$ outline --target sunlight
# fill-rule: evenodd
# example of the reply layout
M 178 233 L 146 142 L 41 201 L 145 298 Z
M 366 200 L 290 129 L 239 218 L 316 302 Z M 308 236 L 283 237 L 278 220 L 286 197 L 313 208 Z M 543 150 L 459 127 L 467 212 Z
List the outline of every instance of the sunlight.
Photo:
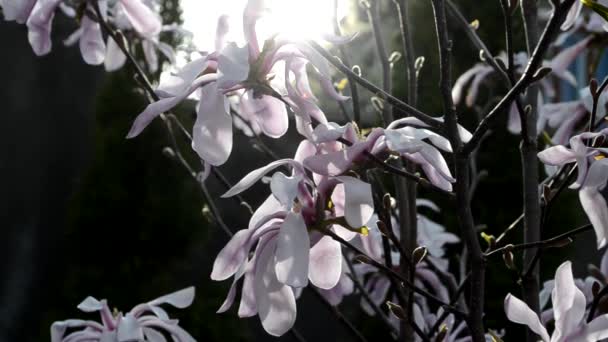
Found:
M 333 30 L 333 0 L 275 0 L 267 2 L 272 11 L 259 22 L 257 26 L 259 37 L 262 40 L 274 34 L 279 33 L 294 39 L 317 39 L 324 34 L 331 34 Z M 222 15 L 229 15 L 230 33 L 228 37 L 231 41 L 243 42 L 242 33 L 242 12 L 247 0 L 230 0 L 216 1 L 194 0 L 181 0 L 184 23 L 184 28 L 194 33 L 194 43 L 198 49 L 205 51 L 213 50 L 217 18 Z M 340 0 L 338 10 L 339 17 L 342 18 L 347 14 L 350 1 Z

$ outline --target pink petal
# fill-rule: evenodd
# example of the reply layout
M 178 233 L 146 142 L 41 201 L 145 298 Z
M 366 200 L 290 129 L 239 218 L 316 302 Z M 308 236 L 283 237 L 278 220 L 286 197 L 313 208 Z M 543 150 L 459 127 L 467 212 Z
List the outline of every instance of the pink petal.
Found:
M 123 6 L 126 15 L 134 29 L 143 37 L 150 38 L 159 34 L 161 30 L 162 24 L 160 17 L 148 7 L 140 0 L 120 0 Z
M 505 312 L 509 320 L 515 323 L 527 325 L 532 331 L 541 337 L 544 342 L 549 342 L 550 338 L 545 327 L 541 323 L 538 316 L 522 301 L 509 293 L 506 297 L 504 301 Z
M 230 155 L 233 146 L 232 121 L 229 110 L 229 100 L 218 90 L 216 82 L 205 86 L 201 90 L 201 99 L 198 110 L 197 119 L 193 128 L 193 136 L 192 147 L 198 154 L 200 158 L 215 166 L 221 165 L 226 162 Z
M 341 244 L 329 236 L 323 236 L 310 250 L 310 263 L 308 276 L 312 284 L 322 289 L 328 290 L 333 288 L 337 285 L 342 273 L 342 259 Z
M 81 27 L 83 29 L 79 44 L 81 53 L 85 62 L 91 65 L 99 65 L 103 63 L 106 55 L 106 48 L 101 31 L 101 28 L 99 24 L 91 20 L 87 15 L 82 18 Z
M 126 56 L 120 49 L 114 40 L 110 36 L 107 41 L 106 54 L 104 61 L 106 71 L 111 72 L 115 71 L 121 68 L 125 64 L 126 60 Z
M 248 248 L 246 248 L 254 231 L 248 229 L 238 231 L 230 240 L 219 253 L 214 262 L 211 277 L 212 280 L 221 281 L 227 279 L 236 273 L 241 265 L 245 262 L 249 252 Z
M 347 222 L 351 227 L 356 228 L 364 226 L 368 223 L 374 212 L 374 206 L 371 185 L 356 178 L 348 176 L 337 177 L 344 185 L 345 200 L 344 207 L 344 215 Z
M 301 215 L 290 212 L 285 219 L 280 229 L 277 239 L 275 257 L 274 261 L 277 280 L 284 284 L 295 287 L 305 287 L 308 283 L 308 278 L 310 243 L 306 225 Z
M 258 313 L 263 327 L 266 332 L 273 336 L 280 336 L 284 334 L 294 326 L 297 311 L 295 299 L 293 291 L 290 287 L 278 281 L 274 265 L 274 252 L 276 245 L 276 241 L 271 240 L 264 245 L 257 253 L 256 269 L 254 283 L 254 290 Z
M 252 186 L 265 175 L 272 170 L 282 165 L 289 164 L 295 167 L 300 167 L 300 165 L 296 163 L 291 159 L 283 159 L 272 162 L 261 168 L 257 169 L 253 171 L 248 174 L 230 189 L 220 197 L 225 198 L 231 197 L 242 192 L 246 190 Z
M 538 153 L 538 158 L 544 163 L 550 165 L 559 166 L 575 161 L 576 156 L 574 152 L 564 146 L 560 145 L 556 145 L 548 148 Z

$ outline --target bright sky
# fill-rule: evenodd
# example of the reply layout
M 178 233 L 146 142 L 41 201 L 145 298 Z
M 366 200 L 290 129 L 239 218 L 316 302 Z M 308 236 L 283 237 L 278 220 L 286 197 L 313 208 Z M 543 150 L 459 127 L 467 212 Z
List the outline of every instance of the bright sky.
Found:
M 263 20 L 259 21 L 257 27 L 259 36 L 262 40 L 274 33 L 281 33 L 293 38 L 316 38 L 325 33 L 333 33 L 332 17 L 334 0 L 267 0 L 272 10 Z M 217 18 L 222 15 L 230 15 L 230 33 L 228 40 L 243 44 L 242 33 L 242 14 L 247 0 L 181 0 L 184 23 L 184 28 L 194 33 L 194 42 L 199 50 L 206 51 L 213 51 L 214 45 L 214 40 Z M 350 1 L 339 0 L 339 15 L 342 17 L 346 15 Z

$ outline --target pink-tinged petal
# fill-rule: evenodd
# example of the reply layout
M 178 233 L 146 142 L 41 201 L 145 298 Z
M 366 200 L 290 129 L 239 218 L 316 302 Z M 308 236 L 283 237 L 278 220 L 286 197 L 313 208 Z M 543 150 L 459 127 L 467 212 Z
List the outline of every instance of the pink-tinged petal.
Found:
M 418 153 L 436 170 L 447 180 L 451 182 L 455 182 L 455 180 L 452 176 L 447 164 L 447 163 L 439 151 L 435 148 L 429 145 L 424 146 Z
M 602 257 L 600 266 L 600 270 L 603 275 L 608 278 L 608 250 L 604 252 Z
M 284 334 L 294 326 L 297 312 L 295 299 L 293 291 L 290 287 L 278 281 L 275 271 L 274 252 L 276 245 L 276 241 L 270 240 L 258 251 L 254 283 L 254 290 L 258 313 L 263 327 L 266 332 L 273 336 L 280 336 Z
M 155 305 L 168 304 L 181 309 L 185 308 L 191 305 L 194 299 L 195 295 L 195 287 L 190 287 L 162 296 L 147 303 L 150 305 Z
M 151 73 L 155 73 L 158 69 L 159 63 L 158 56 L 155 45 L 152 40 L 147 39 L 142 41 L 142 48 L 147 65 Z
M 221 306 L 215 313 L 223 313 L 230 309 L 236 297 L 237 287 L 238 282 L 245 272 L 246 264 L 242 264 L 236 274 L 231 285 L 228 293 L 224 301 Z
M 28 33 L 28 39 L 35 54 L 39 56 L 47 54 L 50 52 L 52 45 L 51 37 L 52 23 L 55 15 L 55 11 L 61 0 L 39 0 L 34 7 L 27 21 Z
M 521 122 L 517 106 L 514 101 L 514 103 L 512 103 L 509 110 L 508 123 L 508 129 L 510 133 L 515 134 L 519 134 L 521 131 Z
M 185 99 L 200 87 L 207 83 L 215 81 L 217 75 L 213 74 L 207 74 L 196 79 L 185 91 L 174 97 L 163 98 L 156 102 L 150 104 L 146 108 L 135 120 L 127 136 L 128 139 L 136 137 L 157 117 L 161 114 L 171 109 Z
M 162 97 L 173 96 L 177 96 L 187 90 L 191 85 L 209 65 L 209 59 L 206 57 L 202 57 L 194 60 L 188 63 L 184 66 L 175 74 L 162 74 L 161 77 L 160 83 L 156 91 L 166 95 Z
M 371 185 L 356 178 L 348 176 L 337 177 L 344 185 L 345 200 L 344 207 L 344 215 L 347 222 L 352 228 L 358 228 L 363 226 L 368 223 L 374 212 L 374 206 Z
M 144 327 L 143 330 L 144 334 L 146 338 L 146 341 L 151 342 L 165 342 L 167 341 L 162 333 L 150 328 Z
M 218 56 L 218 74 L 219 72 L 218 83 L 220 89 L 229 89 L 246 80 L 249 74 L 249 56 L 248 47 L 246 46 L 240 48 L 233 42 L 231 42 L 222 50 Z
M 552 292 L 552 299 L 555 321 L 555 325 L 554 338 L 565 338 L 579 328 L 584 319 L 586 307 L 586 301 L 583 293 L 578 288 L 575 283 L 572 273 L 571 262 L 567 261 L 558 267 L 555 277 L 555 286 Z
M 491 68 L 485 68 L 476 74 L 469 88 L 469 91 L 466 97 L 466 105 L 469 107 L 473 107 L 478 95 L 481 84 L 494 70 Z
M 541 337 L 544 342 L 549 342 L 550 338 L 545 327 L 541 323 L 538 316 L 522 301 L 509 293 L 504 300 L 504 306 L 507 317 L 512 322 L 526 325 L 535 333 Z
M 256 23 L 263 15 L 268 10 L 265 0 L 249 0 L 245 8 L 243 16 L 243 26 L 245 39 L 248 44 L 250 52 L 250 56 L 254 59 L 258 57 L 260 50 L 256 32 Z
M 128 314 L 120 320 L 117 330 L 117 341 L 119 342 L 140 341 L 144 338 L 141 324 L 138 321 L 132 314 Z
M 278 99 L 271 96 L 264 95 L 261 99 L 257 99 L 251 96 L 248 99 L 250 107 L 249 108 L 253 110 L 253 116 L 265 135 L 272 138 L 280 138 L 287 132 L 289 124 L 287 110 L 284 103 Z
M 126 61 L 126 56 L 120 49 L 114 40 L 110 36 L 107 41 L 106 54 L 104 61 L 105 71 L 112 72 L 122 68 Z
M 336 141 L 344 135 L 348 129 L 352 124 L 348 123 L 342 126 L 334 122 L 330 122 L 326 124 L 320 124 L 316 126 L 312 133 L 313 141 L 318 144 L 327 142 Z
M 255 291 L 254 287 L 255 281 L 255 273 L 253 272 L 255 263 L 255 255 L 253 259 L 247 265 L 247 269 L 244 276 L 244 279 L 241 290 L 241 299 L 237 315 L 241 318 L 251 317 L 257 315 L 257 305 L 255 295 Z
M 586 48 L 592 36 L 590 36 L 568 48 L 563 50 L 550 61 L 549 65 L 554 73 L 558 76 L 568 80 L 571 84 L 576 85 L 576 79 L 573 80 L 568 77 L 566 71 L 567 73 L 568 68 L 574 61 Z
M 419 153 L 412 154 L 408 154 L 402 155 L 406 158 L 421 166 L 426 176 L 431 183 L 436 186 L 444 190 L 448 191 L 452 191 L 452 186 L 453 178 L 447 179 L 432 165 Z
M 608 233 L 608 206 L 604 197 L 600 191 L 606 184 L 608 176 L 608 163 L 601 160 L 593 163 L 590 169 L 586 180 L 579 192 L 579 198 L 583 208 L 595 230 L 597 239 L 598 249 L 606 245 Z
M 229 23 L 229 17 L 226 15 L 221 15 L 218 19 L 216 28 L 215 43 L 215 51 L 221 51 L 226 44 L 226 37 L 229 32 L 230 28 Z
M 16 21 L 21 24 L 25 23 L 30 15 L 35 4 L 37 0 L 0 0 L 0 6 L 2 9 L 3 14 L 6 21 Z
M 79 43 L 81 53 L 85 62 L 91 65 L 99 65 L 103 63 L 106 55 L 106 48 L 101 31 L 101 28 L 99 24 L 91 20 L 87 15 L 82 18 L 81 26 L 83 30 Z
M 124 9 L 125 14 L 133 27 L 142 37 L 150 38 L 159 34 L 161 30 L 162 26 L 161 18 L 140 0 L 120 0 L 121 3 Z
M 345 203 L 345 199 L 344 184 L 340 183 L 335 186 L 331 197 L 334 207 L 334 212 L 336 217 L 344 216 Z M 347 229 L 339 225 L 333 225 L 332 228 L 336 234 L 347 241 L 349 241 L 359 235 L 358 233 Z
M 556 145 L 548 148 L 538 153 L 539 159 L 544 163 L 549 165 L 560 166 L 572 162 L 576 161 L 576 156 L 574 152 L 562 145 Z
M 246 262 L 249 251 L 246 247 L 249 243 L 251 237 L 254 232 L 255 231 L 247 229 L 238 231 L 230 240 L 219 253 L 214 262 L 211 276 L 211 280 L 220 281 L 227 279 L 233 275 L 238 271 L 242 264 Z
M 387 147 L 391 150 L 400 153 L 414 153 L 419 151 L 423 148 L 424 143 L 411 134 L 413 132 L 409 132 L 402 129 L 396 130 L 391 130 L 387 129 L 384 133 L 385 133 Z
M 298 190 L 299 184 L 302 180 L 302 176 L 295 176 L 289 177 L 280 172 L 276 172 L 271 179 L 270 186 L 272 194 L 276 197 L 281 204 L 290 209 L 294 201 L 298 194 Z
M 294 157 L 294 161 L 295 161 L 302 164 L 305 159 L 314 155 L 317 153 L 317 149 L 315 145 L 311 142 L 308 140 L 304 140 L 299 144 Z
M 329 236 L 323 236 L 310 250 L 310 263 L 308 276 L 313 285 L 322 289 L 328 290 L 333 288 L 337 285 L 342 273 L 342 257 L 341 244 Z
M 314 172 L 321 175 L 332 176 L 337 176 L 349 170 L 353 166 L 354 162 L 361 158 L 369 146 L 366 142 L 360 142 L 344 149 L 340 151 L 308 157 L 304 162 L 305 167 Z
M 229 100 L 218 90 L 216 82 L 203 87 L 201 90 L 201 102 L 200 100 L 196 121 L 193 128 L 193 134 L 192 147 L 198 154 L 200 158 L 215 166 L 221 165 L 225 163 L 231 154 L 233 143 L 232 120 L 229 110 Z
M 259 180 L 269 172 L 278 167 L 284 165 L 289 164 L 294 167 L 300 167 L 298 163 L 296 163 L 291 159 L 283 159 L 272 162 L 265 166 L 260 168 L 253 171 L 248 174 L 224 194 L 220 197 L 225 198 L 231 197 L 240 193 L 246 190 L 255 184 Z
M 320 77 L 320 82 L 323 92 L 333 99 L 339 102 L 347 101 L 350 97 L 342 95 L 337 91 L 332 82 L 331 79 L 321 76 Z
M 51 342 L 62 342 L 66 331 L 73 328 L 84 328 L 88 326 L 92 323 L 98 325 L 98 328 L 103 328 L 98 323 L 81 320 L 73 319 L 69 319 L 69 320 L 54 322 L 51 326 L 50 332 L 51 336 Z
M 474 67 L 468 70 L 459 77 L 454 84 L 452 91 L 452 98 L 455 104 L 457 105 L 461 102 L 463 97 L 464 89 L 469 82 L 480 72 L 488 68 L 482 65 L 475 65 Z
M 579 17 L 581 11 L 583 6 L 581 1 L 575 1 L 575 2 L 570 9 L 568 13 L 566 18 L 561 27 L 561 30 L 565 31 L 571 28 Z
M 277 237 L 275 257 L 274 261 L 277 280 L 282 283 L 294 287 L 305 287 L 308 283 L 309 256 L 310 250 L 310 240 L 305 222 L 301 215 L 290 212 L 285 219 L 280 229 Z
M 89 296 L 86 298 L 77 307 L 78 309 L 84 312 L 92 312 L 99 311 L 103 308 L 103 304 L 98 300 L 93 297 Z
M 608 338 L 608 314 L 603 314 L 593 319 L 586 327 L 584 331 L 584 335 L 585 341 L 600 341 Z
M 259 227 L 263 220 L 271 216 L 271 214 L 286 210 L 286 207 L 279 202 L 274 195 L 270 195 L 258 208 L 254 213 L 251 218 L 249 222 L 248 229 L 254 229 L 255 227 Z

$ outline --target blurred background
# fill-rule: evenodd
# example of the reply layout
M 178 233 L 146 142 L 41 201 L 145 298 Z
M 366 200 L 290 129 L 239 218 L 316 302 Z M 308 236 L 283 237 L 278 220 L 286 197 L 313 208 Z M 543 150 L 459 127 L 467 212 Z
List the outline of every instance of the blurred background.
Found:
M 38 59 L 31 51 L 24 26 L 0 21 L 0 40 L 2 44 L 0 80 L 0 228 L 0 341 L 49 341 L 49 327 L 53 321 L 87 317 L 75 308 L 87 296 L 108 299 L 111 307 L 126 311 L 137 304 L 188 286 L 196 285 L 197 295 L 193 307 L 175 312 L 181 323 L 198 341 L 275 341 L 262 331 L 258 318 L 239 319 L 234 311 L 216 315 L 231 282 L 212 282 L 209 277 L 214 258 L 228 239 L 211 217 L 200 188 L 177 163 L 162 152 L 168 143 L 167 133 L 158 119 L 135 140 L 123 139 L 133 120 L 147 103 L 128 67 L 112 74 L 83 63 L 78 49 L 63 47 L 61 43 L 77 25 L 59 14 L 54 27 L 54 49 L 50 55 Z M 498 129 L 480 151 L 479 168 L 487 171 L 474 200 L 474 215 L 490 234 L 497 235 L 521 214 L 519 139 Z M 436 47 L 430 2 L 411 1 L 411 16 L 416 54 L 427 59 L 421 74 L 419 107 L 426 112 L 440 115 L 441 103 L 437 96 Z M 353 338 L 336 320 L 334 314 L 307 290 L 299 300 L 296 327 L 307 341 L 349 341 Z M 357 43 L 349 46 L 352 61 L 362 67 L 364 76 L 379 84 L 379 68 L 366 14 L 354 4 L 341 9 L 346 30 L 360 32 Z M 502 16 L 498 1 L 457 1 L 468 20 L 480 19 L 479 33 L 494 54 L 503 50 Z M 165 0 L 162 14 L 173 22 L 187 19 L 186 28 L 212 32 L 223 8 L 212 10 L 211 1 L 191 1 Z M 505 328 L 501 302 L 507 292 L 519 293 L 515 273 L 507 271 L 499 257 L 490 262 L 488 297 L 488 328 Z M 270 162 L 249 137 L 237 133 L 233 155 L 221 169 L 232 184 L 249 171 Z M 543 280 L 552 277 L 556 266 L 568 257 L 576 256 L 582 272 L 586 264 L 599 262 L 592 233 L 576 239 L 575 244 L 543 259 Z M 544 234 L 547 238 L 585 223 L 575 192 L 568 192 L 559 202 Z M 226 189 L 212 175 L 206 183 L 228 226 L 234 231 L 246 227 L 249 217 L 247 209 L 232 200 L 218 198 Z M 454 73 L 455 77 L 478 62 L 478 53 L 454 24 Z M 359 309 L 359 297 L 347 298 L 339 308 L 356 323 L 368 337 L 382 338 L 386 332 Z M 389 0 L 382 9 L 383 33 L 393 50 L 401 51 L 396 14 Z M 261 139 L 281 157 L 291 157 L 300 139 L 292 128 L 288 140 Z M 421 190 L 421 196 L 435 200 L 444 212 L 435 219 L 457 234 L 457 227 L 450 204 Z M 243 195 L 254 208 L 269 194 L 266 186 L 259 186 Z M 404 95 L 405 73 L 402 60 L 395 65 L 396 94 Z M 190 128 L 195 114 L 192 104 L 184 104 L 175 112 Z M 367 115 L 366 122 L 372 125 L 377 118 L 369 102 L 370 94 L 362 90 L 361 103 Z M 461 107 L 464 125 L 471 128 L 478 119 L 474 111 Z M 515 40 L 518 51 L 524 47 L 521 25 L 516 19 Z M 586 76 L 584 57 L 573 67 L 584 83 Z M 241 2 L 224 1 L 222 5 L 240 16 Z M 334 104 L 326 103 L 328 117 L 343 121 Z M 316 26 L 315 17 L 304 17 L 303 28 Z M 173 46 L 183 43 L 169 34 L 162 39 Z M 187 144 L 188 159 L 198 165 Z M 295 337 L 289 334 L 277 340 L 292 341 Z M 314 9 L 323 13 L 332 10 L 331 6 Z M 564 89 L 562 97 L 572 96 L 572 90 Z M 460 245 L 450 252 L 460 253 Z M 511 242 L 519 242 L 515 233 Z

